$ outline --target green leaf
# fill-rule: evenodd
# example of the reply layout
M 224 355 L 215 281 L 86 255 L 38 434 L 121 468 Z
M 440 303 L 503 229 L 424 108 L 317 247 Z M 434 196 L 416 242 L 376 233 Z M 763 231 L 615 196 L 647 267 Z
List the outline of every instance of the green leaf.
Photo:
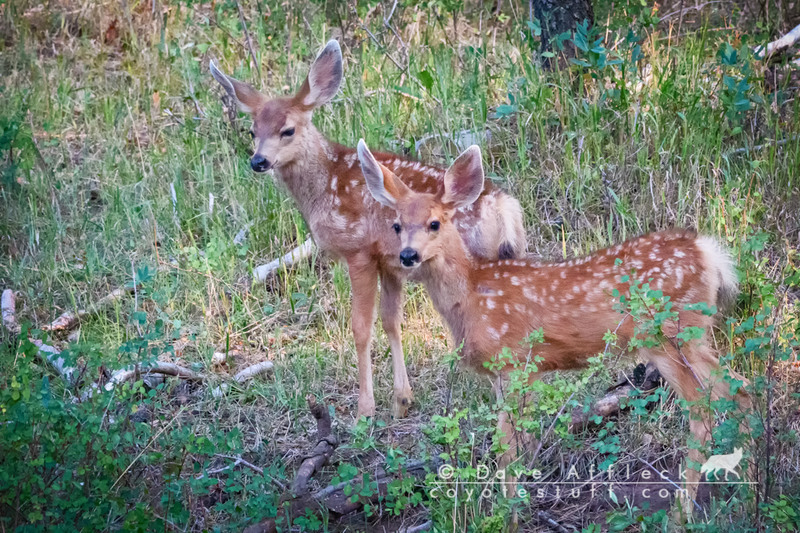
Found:
M 427 70 L 423 70 L 418 73 L 418 78 L 427 91 L 431 91 L 433 87 L 434 82 L 434 78 L 431 73 Z
M 512 115 L 517 112 L 517 107 L 513 105 L 504 104 L 500 105 L 496 108 L 496 114 L 497 118 L 501 118 Z

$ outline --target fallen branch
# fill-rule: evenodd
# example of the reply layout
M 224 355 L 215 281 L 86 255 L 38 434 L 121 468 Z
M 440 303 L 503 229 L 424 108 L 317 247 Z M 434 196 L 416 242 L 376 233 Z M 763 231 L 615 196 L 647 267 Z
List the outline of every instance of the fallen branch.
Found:
M 244 529 L 246 533 L 273 533 L 277 531 L 278 525 L 285 526 L 285 521 L 287 517 L 292 520 L 309 512 L 320 513 L 327 512 L 340 517 L 361 510 L 365 504 L 377 504 L 381 498 L 386 496 L 389 484 L 399 477 L 411 475 L 415 477 L 422 477 L 429 468 L 435 468 L 435 464 L 428 461 L 419 461 L 406 464 L 403 468 L 402 473 L 384 475 L 370 483 L 372 495 L 368 497 L 362 497 L 352 502 L 352 495 L 357 493 L 357 487 L 348 495 L 342 490 L 346 487 L 356 485 L 361 482 L 361 477 L 328 486 L 312 494 L 308 494 L 302 497 L 285 500 L 279 513 L 280 518 L 269 519 Z M 424 531 L 432 527 L 432 521 L 400 530 L 409 533 L 414 533 Z
M 2 321 L 5 328 L 12 334 L 19 334 L 21 330 L 20 326 L 16 320 L 16 313 L 15 308 L 16 304 L 14 291 L 10 289 L 5 289 L 0 298 L 0 308 L 2 312 Z
M 239 465 L 243 465 L 251 469 L 260 475 L 264 475 L 264 470 L 239 456 L 234 456 L 215 454 L 219 457 L 236 460 L 235 462 L 226 466 L 206 471 L 202 474 L 198 475 L 195 479 L 201 479 L 205 477 L 217 474 L 234 468 Z
M 146 381 L 148 377 L 154 380 L 159 376 L 171 376 L 190 381 L 201 382 L 207 380 L 204 375 L 173 363 L 159 361 L 143 367 L 138 364 L 132 367 L 115 371 L 104 385 L 105 390 L 110 391 L 119 385 L 142 376 Z M 91 309 L 64 313 L 42 329 L 50 331 L 60 331 L 72 329 L 84 318 L 119 300 L 124 294 L 135 291 L 135 286 L 117 289 L 97 302 Z M 53 346 L 46 344 L 41 339 L 28 339 L 32 344 L 38 347 L 37 358 L 52 368 L 69 386 L 73 386 L 79 374 L 78 369 L 67 365 L 66 359 L 61 356 L 62 351 Z M 22 331 L 16 317 L 16 303 L 14 291 L 6 288 L 0 298 L 0 305 L 3 326 L 13 335 L 17 335 Z M 274 366 L 271 361 L 264 361 L 248 367 L 237 373 L 233 378 L 236 383 L 241 384 L 257 376 L 272 370 Z M 85 401 L 101 389 L 99 383 L 90 383 L 75 401 Z M 212 389 L 212 394 L 216 397 L 223 394 L 228 388 L 227 383 Z M 151 382 L 152 386 L 158 382 Z
M 273 369 L 274 364 L 270 361 L 265 361 L 250 366 L 237 373 L 234 377 L 234 381 L 240 384 L 249 380 L 256 376 L 267 372 Z
M 308 483 L 313 474 L 328 462 L 339 442 L 331 431 L 331 419 L 326 405 L 317 403 L 314 395 L 308 395 L 307 402 L 310 410 L 317 422 L 317 444 L 300 466 L 291 487 L 291 491 L 295 497 L 306 494 L 308 490 Z
M 66 360 L 61 355 L 61 351 L 50 345 L 44 344 L 44 342 L 38 339 L 29 339 L 30 342 L 38 347 L 38 357 L 49 366 L 71 387 L 74 383 L 74 379 L 78 372 L 78 369 L 67 365 Z
M 769 43 L 764 47 L 758 47 L 753 51 L 757 59 L 768 59 L 774 55 L 779 54 L 790 48 L 800 40 L 800 25 L 798 25 L 785 35 L 778 39 Z
M 563 526 L 554 519 L 552 517 L 547 511 L 542 510 L 537 513 L 537 518 L 546 525 L 554 531 L 558 533 L 572 533 L 570 530 Z
M 119 288 L 113 291 L 98 301 L 98 302 L 88 309 L 64 312 L 57 318 L 50 323 L 41 327 L 42 331 L 68 331 L 77 327 L 81 320 L 101 311 L 105 308 L 118 301 L 125 295 L 133 292 L 135 287 L 125 288 Z
M 115 387 L 133 379 L 137 376 L 151 374 L 159 374 L 172 376 L 191 381 L 204 381 L 204 376 L 186 368 L 173 363 L 163 362 L 157 362 L 150 366 L 142 368 L 135 364 L 134 368 L 119 370 L 113 373 L 111 377 L 104 387 L 107 391 L 111 391 Z
M 768 147 L 778 147 L 790 142 L 796 141 L 800 136 L 796 135 L 793 135 L 787 138 L 761 144 L 751 147 L 743 147 L 731 150 L 723 155 L 728 156 L 742 154 L 748 154 L 751 152 L 759 151 Z M 800 59 L 797 59 L 798 65 L 800 65 Z
M 430 520 L 418 525 L 400 529 L 398 533 L 417 533 L 431 529 L 433 524 L 434 523 Z
M 302 244 L 280 258 L 272 261 L 270 263 L 256 267 L 252 273 L 256 281 L 261 282 L 265 281 L 269 276 L 275 272 L 283 265 L 288 268 L 298 262 L 311 256 L 315 250 L 316 246 L 312 239 L 308 239 Z
M 429 520 L 422 523 L 417 526 L 408 527 L 399 531 L 402 533 L 418 533 L 421 531 L 427 531 L 433 527 L 433 520 Z
M 38 347 L 37 356 L 40 360 L 49 366 L 60 376 L 65 380 L 68 386 L 72 386 L 74 378 L 77 374 L 77 369 L 73 367 L 68 366 L 65 359 L 61 355 L 61 350 L 49 345 L 38 339 L 28 339 L 32 344 Z M 16 318 L 16 303 L 14 291 L 10 289 L 5 289 L 0 298 L 0 309 L 2 312 L 2 321 L 5 328 L 13 335 L 17 335 L 21 332 L 21 328 Z
M 575 432 L 586 427 L 597 417 L 604 419 L 620 412 L 622 400 L 628 398 L 637 392 L 653 390 L 660 384 L 661 377 L 654 365 L 649 363 L 646 367 L 640 364 L 634 371 L 634 375 L 607 391 L 606 395 L 594 402 L 586 412 L 582 406 L 573 409 L 570 431 Z
M 114 290 L 86 309 L 74 311 L 67 311 L 63 313 L 57 318 L 48 324 L 41 327 L 41 330 L 50 332 L 59 331 L 69 331 L 78 326 L 81 321 L 88 317 L 98 313 L 122 299 L 126 294 L 135 294 L 138 288 L 141 284 L 134 273 L 133 277 L 134 281 L 130 286 L 124 286 Z M 160 267 L 158 272 L 164 272 Z

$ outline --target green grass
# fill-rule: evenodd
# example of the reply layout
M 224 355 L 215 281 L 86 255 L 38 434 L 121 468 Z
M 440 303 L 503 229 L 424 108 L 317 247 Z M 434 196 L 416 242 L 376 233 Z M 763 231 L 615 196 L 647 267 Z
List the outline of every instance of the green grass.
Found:
M 416 402 L 410 421 L 388 421 L 392 370 L 380 327 L 374 347 L 379 418 L 389 425 L 374 427 L 377 445 L 358 448 L 350 440 L 357 395 L 354 349 L 349 329 L 350 292 L 346 269 L 321 255 L 259 286 L 246 283 L 253 267 L 278 257 L 306 238 L 308 229 L 290 199 L 267 177 L 249 171 L 247 116 L 230 123 L 219 99 L 222 92 L 208 72 L 208 60 L 271 95 L 289 94 L 299 87 L 320 44 L 344 31 L 345 81 L 335 102 L 316 113 L 315 125 L 331 139 L 353 147 L 362 136 L 372 148 L 405 152 L 446 166 L 459 151 L 448 138 L 462 130 L 491 133 L 484 145 L 487 174 L 521 200 L 524 210 L 530 252 L 549 260 L 579 255 L 650 230 L 689 225 L 726 240 L 740 259 L 745 291 L 732 320 L 742 324 L 763 305 L 778 306 L 782 335 L 797 325 L 796 293 L 783 284 L 782 274 L 795 261 L 798 239 L 799 102 L 788 74 L 773 93 L 765 90 L 763 68 L 745 55 L 733 58 L 710 21 L 685 29 L 683 38 L 668 40 L 669 26 L 643 26 L 644 7 L 628 6 L 611 16 L 613 50 L 582 54 L 589 67 L 565 64 L 543 72 L 527 35 L 527 3 L 512 2 L 500 18 L 469 2 L 458 17 L 458 34 L 445 2 L 429 9 L 399 6 L 392 20 L 404 45 L 381 22 L 383 11 L 359 4 L 356 14 L 337 3 L 257 3 L 243 6 L 261 73 L 252 68 L 236 4 L 154 3 L 160 15 L 152 16 L 150 2 L 96 5 L 59 1 L 43 10 L 24 0 L 0 6 L 1 123 L 0 154 L 0 286 L 17 290 L 19 319 L 41 327 L 66 310 L 86 307 L 127 282 L 145 265 L 159 271 L 145 293 L 119 301 L 113 308 L 84 322 L 72 342 L 102 355 L 104 365 L 114 370 L 125 361 L 118 347 L 142 335 L 132 316 L 145 310 L 148 324 L 165 320 L 164 338 L 189 342 L 177 361 L 214 374 L 267 358 L 276 362 L 274 376 L 234 390 L 221 401 L 195 390 L 180 404 L 177 391 L 151 409 L 198 435 L 222 436 L 237 429 L 237 449 L 278 479 L 288 480 L 314 437 L 305 397 L 311 393 L 333 405 L 342 438 L 352 446 L 336 453 L 368 470 L 395 446 L 411 457 L 439 451 L 421 431 L 448 402 L 477 414 L 492 404 L 486 380 L 452 371 L 444 356 L 454 348 L 421 287 L 408 285 L 404 341 Z M 150 482 L 153 515 L 179 529 L 233 528 L 270 514 L 269 504 L 254 515 L 260 496 L 275 504 L 280 493 L 274 486 L 229 493 L 248 511 L 210 506 L 207 521 L 171 513 L 152 471 L 131 470 Z M 685 449 L 686 419 L 672 400 L 663 400 L 656 417 L 618 421 L 626 451 L 649 445 L 653 456 Z M 587 461 L 605 456 L 561 435 L 551 435 L 542 460 L 551 465 L 577 457 Z M 779 456 L 773 482 L 788 494 L 798 470 L 795 456 Z M 5 375 L 17 365 L 17 344 L 2 336 L 0 367 Z M 761 360 L 739 354 L 733 363 L 752 377 L 765 371 Z M 238 348 L 227 370 L 211 369 L 211 353 Z M 764 250 L 749 251 L 742 243 L 759 232 L 768 236 Z M 186 437 L 169 431 L 157 444 L 165 451 Z M 600 67 L 598 61 L 618 55 L 627 67 Z M 719 345 L 742 346 L 743 338 L 722 333 Z M 610 382 L 595 380 L 586 393 L 599 394 Z M 416 155 L 415 141 L 435 135 Z M 482 507 L 471 511 L 480 516 L 502 510 Z M 604 519 L 595 512 L 577 526 Z M 597 6 L 599 20 L 607 20 L 605 4 Z M 378 46 L 361 26 L 362 21 L 382 44 Z M 740 154 L 735 150 L 764 144 L 762 148 Z M 746 506 L 734 514 L 746 523 Z M 233 238 L 249 227 L 241 245 Z M 630 25 L 637 39 L 624 40 Z M 38 380 L 47 370 L 33 366 Z

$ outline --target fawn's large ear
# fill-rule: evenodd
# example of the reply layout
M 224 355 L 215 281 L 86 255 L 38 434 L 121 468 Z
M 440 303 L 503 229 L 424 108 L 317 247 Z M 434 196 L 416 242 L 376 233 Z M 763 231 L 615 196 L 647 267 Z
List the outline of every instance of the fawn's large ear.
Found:
M 343 75 L 343 62 L 341 49 L 339 43 L 335 40 L 330 40 L 319 53 L 311 67 L 307 78 L 295 97 L 296 101 L 301 105 L 310 108 L 319 107 L 331 101 L 338 91 Z
M 406 197 L 411 191 L 398 177 L 387 168 L 379 163 L 377 161 L 367 147 L 363 139 L 361 139 L 358 144 L 357 151 L 361 166 L 362 171 L 366 180 L 368 189 L 376 201 L 388 207 L 395 209 L 397 208 L 398 201 Z
M 478 146 L 472 145 L 457 158 L 445 174 L 444 181 L 444 190 L 441 200 L 443 204 L 451 206 L 455 209 L 469 205 L 476 201 L 483 190 L 484 182 L 484 176 L 481 158 L 481 152 Z
M 219 82 L 229 95 L 237 104 L 240 110 L 247 113 L 254 113 L 267 99 L 265 96 L 248 84 L 237 80 L 222 73 L 216 66 L 212 59 L 209 64 L 210 71 L 214 78 Z

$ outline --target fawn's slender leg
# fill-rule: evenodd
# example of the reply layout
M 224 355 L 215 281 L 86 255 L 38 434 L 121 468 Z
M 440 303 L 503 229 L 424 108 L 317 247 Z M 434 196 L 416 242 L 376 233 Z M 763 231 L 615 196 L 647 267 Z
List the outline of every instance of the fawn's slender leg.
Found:
M 663 377 L 679 396 L 690 402 L 697 402 L 704 393 L 700 389 L 708 386 L 708 378 L 711 367 L 717 365 L 716 360 L 711 357 L 702 361 L 697 359 L 696 355 L 709 355 L 693 349 L 688 345 L 683 346 L 680 353 L 673 347 L 665 343 L 662 347 L 649 349 L 647 356 L 655 365 Z M 697 463 L 702 464 L 705 460 L 705 454 L 702 450 L 711 435 L 712 420 L 708 409 L 703 409 L 701 405 L 695 404 L 690 409 L 690 433 L 697 442 L 689 447 L 687 467 L 685 471 L 685 477 L 682 481 L 685 490 L 680 496 L 682 512 L 691 517 L 701 476 Z
M 503 487 L 504 496 L 512 497 L 516 495 L 518 479 L 509 468 L 522 456 L 536 448 L 537 440 L 534 436 L 522 430 L 517 430 L 514 420 L 507 408 L 503 408 L 498 414 L 498 420 L 497 425 L 500 445 L 506 449 L 498 459 L 498 469 L 504 471 L 505 483 Z M 506 406 L 505 397 L 508 386 L 508 380 L 501 376 L 497 376 L 494 382 L 493 387 L 498 403 L 502 406 Z M 518 406 L 521 412 L 524 406 L 531 400 L 530 393 L 525 393 L 520 399 Z
M 406 369 L 401 338 L 402 302 L 403 304 L 402 281 L 389 274 L 381 274 L 381 294 L 380 307 L 382 324 L 389 341 L 392 357 L 394 388 L 394 396 L 392 414 L 396 419 L 405 417 L 413 400 L 413 396 Z
M 731 398 L 728 384 L 717 374 L 720 370 L 717 354 L 710 346 L 708 337 L 683 345 L 680 352 L 671 346 L 665 346 L 658 350 L 652 349 L 648 355 L 664 378 L 677 393 L 689 402 L 696 402 L 690 409 L 690 431 L 697 443 L 690 447 L 688 454 L 689 465 L 686 470 L 685 487 L 686 491 L 682 496 L 682 505 L 684 513 L 691 515 L 702 474 L 698 468 L 708 459 L 702 449 L 712 436 L 713 418 L 710 406 L 701 401 L 705 398 L 713 401 L 723 397 Z M 742 409 L 750 409 L 750 397 L 741 389 L 734 397 Z
M 371 258 L 367 255 L 358 255 L 347 259 L 353 295 L 352 300 L 352 326 L 358 362 L 359 383 L 358 416 L 375 416 L 375 403 L 373 389 L 373 379 L 370 347 L 373 325 L 375 321 L 376 296 L 377 292 L 377 269 Z

